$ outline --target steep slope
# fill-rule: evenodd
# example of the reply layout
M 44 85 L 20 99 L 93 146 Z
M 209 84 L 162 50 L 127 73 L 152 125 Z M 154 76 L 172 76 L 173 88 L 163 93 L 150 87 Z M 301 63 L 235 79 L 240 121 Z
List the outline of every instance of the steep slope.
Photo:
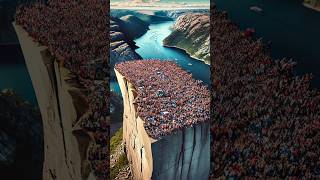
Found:
M 135 16 L 131 15 L 127 15 L 120 18 L 123 22 L 122 24 L 122 28 L 124 32 L 125 33 L 132 39 L 134 39 L 143 35 L 148 29 L 149 24 L 143 21 Z
M 116 63 L 128 60 L 137 59 L 141 57 L 133 50 L 137 47 L 131 37 L 126 34 L 123 26 L 124 26 L 125 23 L 120 19 L 119 18 L 111 17 L 110 22 L 110 50 L 109 48 L 110 53 L 110 57 L 109 62 L 110 62 L 110 66 L 113 67 Z M 110 76 L 114 76 L 114 72 L 112 71 Z
M 201 180 L 208 179 L 210 164 L 210 155 L 209 112 L 210 96 L 209 92 L 200 82 L 193 79 L 191 74 L 189 74 L 173 62 L 156 60 L 138 60 L 116 64 L 115 70 L 117 78 L 120 86 L 123 99 L 124 110 L 123 117 L 123 136 L 126 154 L 131 167 L 133 179 L 146 180 L 157 180 L 194 179 Z M 193 92 L 187 90 L 192 88 Z
M 20 42 L 27 66 L 37 98 L 42 118 L 44 133 L 44 150 L 43 173 L 42 175 L 43 179 L 81 179 L 87 177 L 89 172 L 85 171 L 89 166 L 87 159 L 86 152 L 89 146 L 90 138 L 85 131 L 79 126 L 85 119 L 81 118 L 88 109 L 88 103 L 84 95 L 85 90 L 77 83 L 74 75 L 67 69 L 59 66 L 52 56 L 47 47 L 41 46 L 32 39 L 20 26 L 14 25 Z
M 205 63 L 210 64 L 210 51 L 209 53 L 210 45 L 210 29 L 209 14 L 203 13 L 187 13 L 177 18 L 177 19 L 173 27 L 173 31 L 168 37 L 164 39 L 163 44 L 168 47 L 176 47 L 184 50 L 193 57 L 197 59 L 203 60 Z
M 68 179 L 73 180 L 87 179 L 90 173 L 98 179 L 107 179 L 109 172 L 108 166 L 109 162 L 109 153 L 108 149 L 109 139 L 109 93 L 108 89 L 109 77 L 108 65 L 109 49 L 109 38 L 108 31 L 109 25 L 107 0 L 95 0 L 85 1 L 69 0 L 67 1 L 49 1 L 45 3 L 40 2 L 24 5 L 17 8 L 14 25 L 37 98 L 43 122 L 45 155 L 43 169 L 43 179 Z

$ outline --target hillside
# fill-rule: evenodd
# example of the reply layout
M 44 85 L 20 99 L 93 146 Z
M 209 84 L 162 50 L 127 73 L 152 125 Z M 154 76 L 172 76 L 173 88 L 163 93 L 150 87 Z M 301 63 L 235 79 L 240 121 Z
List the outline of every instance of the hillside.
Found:
M 132 15 L 149 24 L 154 23 L 161 22 L 165 21 L 172 20 L 172 18 L 166 16 L 156 15 L 148 14 L 135 11 L 129 10 L 111 10 L 111 11 L 110 15 L 114 17 L 120 18 L 124 16 L 131 15 Z
M 209 9 L 186 9 L 182 10 L 163 10 L 157 11 L 156 10 L 155 15 L 161 16 L 165 16 L 169 17 L 173 19 L 177 19 L 179 16 L 189 13 L 209 13 Z
M 122 28 L 125 34 L 126 34 L 132 39 L 134 39 L 141 36 L 145 33 L 147 32 L 149 24 L 143 21 L 135 16 L 131 15 L 127 15 L 120 18 L 122 21 Z
M 176 47 L 184 50 L 193 57 L 197 59 L 203 60 L 205 63 L 210 64 L 210 51 L 209 53 L 210 45 L 210 37 L 209 32 L 210 34 L 209 14 L 203 13 L 188 13 L 177 18 L 177 19 L 173 27 L 173 31 L 168 37 L 164 39 L 163 44 L 168 47 Z
M 128 34 L 124 32 L 125 30 L 124 25 L 125 23 L 120 19 L 115 17 L 111 17 L 110 22 L 110 47 L 109 52 L 110 50 L 110 57 L 109 62 L 110 60 L 110 66 L 113 67 L 116 63 L 128 60 L 137 59 L 141 57 L 133 50 L 137 48 L 137 47 L 132 39 Z M 110 76 L 114 76 L 114 72 L 112 71 Z

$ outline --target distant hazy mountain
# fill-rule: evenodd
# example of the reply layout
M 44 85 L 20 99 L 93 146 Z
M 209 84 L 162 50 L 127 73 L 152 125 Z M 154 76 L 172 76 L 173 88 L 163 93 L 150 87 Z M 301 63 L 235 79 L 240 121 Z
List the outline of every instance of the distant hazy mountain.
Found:
M 117 9 L 119 10 L 111 10 L 110 15 L 111 13 L 111 16 L 119 18 L 124 17 L 122 16 L 132 15 L 149 24 L 154 23 L 165 21 L 171 20 L 173 19 L 166 16 L 152 15 L 141 13 L 137 11 L 129 10 L 121 10 Z
M 178 18 L 178 17 L 187 13 L 209 13 L 209 9 L 191 9 L 187 10 L 185 9 L 183 10 L 163 10 L 157 11 L 156 10 L 155 15 L 164 16 L 166 16 L 174 19 Z

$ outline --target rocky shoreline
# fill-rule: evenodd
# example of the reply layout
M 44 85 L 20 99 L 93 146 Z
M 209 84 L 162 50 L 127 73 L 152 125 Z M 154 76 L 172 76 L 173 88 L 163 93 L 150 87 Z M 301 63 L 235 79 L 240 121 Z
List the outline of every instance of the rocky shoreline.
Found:
M 210 31 L 209 18 L 209 14 L 205 13 L 186 13 L 186 14 L 179 16 L 176 21 L 173 27 L 173 31 L 168 37 L 164 39 L 163 44 L 167 47 L 173 47 L 185 50 L 191 57 L 200 60 L 204 61 L 206 64 L 210 64 L 210 55 L 209 51 L 210 49 L 210 37 L 209 33 Z
M 187 54 L 192 58 L 196 60 L 201 61 L 208 65 L 210 65 L 210 63 L 205 61 L 204 60 L 197 57 L 189 53 L 189 52 L 182 48 L 177 46 L 163 45 L 165 47 L 171 48 L 175 48 L 183 51 Z

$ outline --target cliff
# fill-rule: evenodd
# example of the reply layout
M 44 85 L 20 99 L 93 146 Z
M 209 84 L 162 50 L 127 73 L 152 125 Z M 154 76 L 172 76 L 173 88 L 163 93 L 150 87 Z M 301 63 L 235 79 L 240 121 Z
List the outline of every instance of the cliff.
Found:
M 47 180 L 54 179 L 64 179 L 73 180 L 86 179 L 90 172 L 87 170 L 89 166 L 86 155 L 86 152 L 90 142 L 90 138 L 84 130 L 80 128 L 79 120 L 88 107 L 87 103 L 84 96 L 83 89 L 78 85 L 70 71 L 60 65 L 49 52 L 48 48 L 37 43 L 29 36 L 25 30 L 18 25 L 14 24 L 15 29 L 18 36 L 32 82 L 36 95 L 41 114 L 44 134 L 44 152 L 43 175 L 43 179 Z
M 313 9 L 317 11 L 320 11 L 320 0 L 304 0 L 303 4 L 305 4 L 303 5 L 309 8 Z
M 210 15 L 202 13 L 189 13 L 178 17 L 173 27 L 173 32 L 169 36 L 165 38 L 163 42 L 164 46 L 170 47 L 174 47 L 178 48 L 183 49 L 192 57 L 203 61 L 207 64 L 210 64 L 210 24 L 209 19 Z
M 117 18 L 111 17 L 110 24 L 110 50 L 109 48 L 110 53 L 109 64 L 110 62 L 110 67 L 112 67 L 117 63 L 129 60 L 142 58 L 134 51 L 136 47 L 134 42 L 128 35 L 124 33 L 123 21 Z M 114 72 L 111 72 L 111 76 L 114 76 Z
M 141 36 L 145 33 L 146 33 L 149 28 L 148 29 L 149 24 L 143 21 L 135 16 L 131 15 L 127 15 L 120 18 L 121 19 L 123 23 L 122 24 L 122 28 L 127 35 L 132 39 L 133 39 L 137 38 Z
M 125 72 L 121 72 L 121 68 L 116 65 L 115 72 L 120 86 L 123 99 L 124 108 L 123 119 L 123 139 L 125 143 L 128 160 L 132 168 L 133 178 L 138 180 L 161 179 L 171 180 L 180 179 L 197 179 L 201 180 L 208 179 L 210 166 L 210 136 L 209 132 L 210 128 L 208 121 L 202 121 L 200 120 L 201 115 L 194 113 L 192 108 L 186 111 L 192 114 L 186 119 L 180 123 L 193 122 L 192 116 L 198 116 L 198 122 L 192 125 L 187 125 L 179 124 L 179 119 L 172 120 L 157 119 L 158 114 L 165 118 L 165 114 L 171 114 L 171 110 L 176 109 L 180 109 L 182 115 L 185 111 L 179 107 L 180 102 L 169 104 L 173 109 L 166 109 L 167 113 L 158 112 L 158 108 L 151 108 L 150 100 L 142 97 L 144 87 L 148 87 L 148 84 L 145 84 L 143 78 L 137 81 L 132 81 L 130 77 Z M 141 103 L 147 106 L 150 105 L 151 111 L 155 114 L 155 117 L 144 117 L 146 111 L 141 107 Z M 146 61 L 139 61 L 137 66 L 144 70 L 144 72 L 150 72 L 147 67 L 152 67 L 156 62 L 141 66 Z M 152 98 L 155 104 L 166 105 L 162 100 L 168 98 L 166 94 L 164 98 L 156 97 Z M 159 81 L 155 77 L 159 74 L 159 77 L 166 77 L 166 74 L 160 75 L 161 68 L 156 72 L 151 72 L 156 75 L 148 76 L 155 82 Z M 161 67 L 170 69 L 178 74 L 181 73 L 172 69 L 170 64 L 163 64 Z M 165 131 L 168 127 L 177 128 L 170 133 Z M 160 123 L 156 127 L 148 123 Z M 176 89 L 171 86 L 172 90 L 171 94 L 173 95 Z M 141 83 L 145 85 L 137 87 L 137 83 Z M 160 131 L 161 137 L 155 136 Z M 133 70 L 137 70 L 129 66 L 128 69 Z M 146 93 L 154 94 L 154 90 Z M 201 104 L 197 109 L 201 111 Z M 155 85 L 155 86 L 161 89 L 162 87 Z M 203 111 L 202 116 L 206 116 Z M 173 101 L 174 97 L 170 96 Z
M 12 90 L 3 90 L 0 94 L 0 118 L 1 122 L 0 131 L 0 173 L 2 179 L 29 179 L 38 180 L 42 179 L 43 146 L 43 135 L 40 111 L 24 100 L 16 95 Z

